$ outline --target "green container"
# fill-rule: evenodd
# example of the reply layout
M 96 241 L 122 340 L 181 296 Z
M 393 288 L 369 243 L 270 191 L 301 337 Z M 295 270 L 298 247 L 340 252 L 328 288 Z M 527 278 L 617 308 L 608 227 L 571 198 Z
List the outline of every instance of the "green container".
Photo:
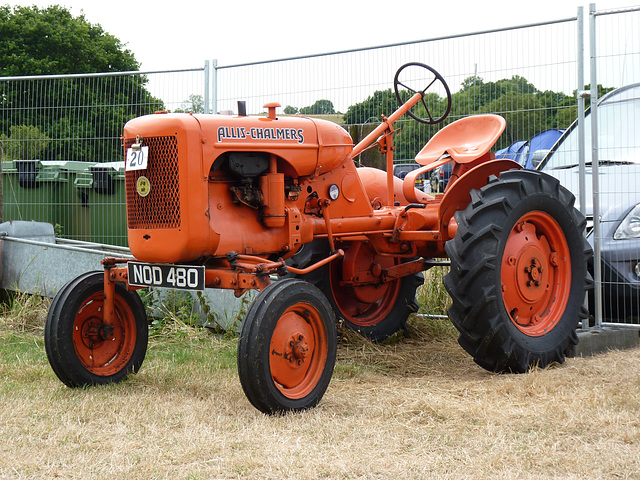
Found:
M 90 199 L 88 193 L 83 190 L 80 190 L 75 187 L 79 175 L 81 175 L 95 163 L 90 162 L 66 161 L 59 164 L 60 178 L 58 185 L 57 199 L 59 207 L 57 219 L 57 224 L 61 226 L 62 233 L 64 237 L 83 241 L 91 241 L 92 227 L 90 213 Z
M 31 220 L 54 223 L 55 218 L 55 194 L 58 177 L 57 172 L 44 171 L 41 160 L 15 160 L 10 162 L 3 162 L 3 186 L 4 220 Z
M 126 196 L 124 161 L 94 164 L 76 179 L 76 188 L 85 191 L 89 196 L 92 242 L 110 245 L 128 246 L 127 233 Z
M 55 226 L 56 235 L 79 240 L 91 240 L 88 197 L 79 195 L 74 186 L 77 174 L 92 164 L 87 162 L 55 161 L 25 160 L 15 160 L 3 163 L 2 179 L 3 183 L 4 220 L 31 220 L 51 223 Z

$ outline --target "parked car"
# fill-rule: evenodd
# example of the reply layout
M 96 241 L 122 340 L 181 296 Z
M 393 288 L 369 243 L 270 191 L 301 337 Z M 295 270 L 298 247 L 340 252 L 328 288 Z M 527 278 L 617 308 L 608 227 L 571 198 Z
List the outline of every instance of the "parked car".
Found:
M 451 176 L 452 170 L 452 163 L 450 162 L 433 169 L 431 172 L 430 178 L 431 192 L 436 193 L 442 193 L 446 187 L 448 183 Z
M 404 179 L 407 174 L 412 171 L 422 166 L 414 161 L 410 162 L 404 163 L 394 163 L 394 175 L 400 179 Z M 425 182 L 425 175 L 421 174 L 416 178 L 415 185 L 419 190 L 429 193 L 429 189 L 425 190 L 424 189 L 426 185 Z
M 600 242 L 603 289 L 603 307 L 605 318 L 621 319 L 640 315 L 640 83 L 614 90 L 600 99 L 598 107 L 598 174 L 600 198 L 599 206 L 600 220 Z M 578 129 L 576 121 L 565 133 L 537 168 L 555 177 L 576 196 L 576 204 L 579 204 Z M 589 243 L 594 246 L 593 221 L 591 115 L 585 117 L 585 162 L 586 166 L 585 193 L 586 212 L 588 223 L 587 235 Z

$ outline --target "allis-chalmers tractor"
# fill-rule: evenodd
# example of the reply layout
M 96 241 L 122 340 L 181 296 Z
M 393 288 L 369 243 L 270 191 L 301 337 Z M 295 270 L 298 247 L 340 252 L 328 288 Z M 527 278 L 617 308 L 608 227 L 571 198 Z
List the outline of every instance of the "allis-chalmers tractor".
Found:
M 348 133 L 338 125 L 321 119 L 277 116 L 275 103 L 266 104 L 267 116 L 166 114 L 162 112 L 130 120 L 124 128 L 128 235 L 129 248 L 137 261 L 106 257 L 103 271 L 91 272 L 72 280 L 58 292 L 48 312 L 44 342 L 51 366 L 62 382 L 73 387 L 120 381 L 141 367 L 148 344 L 148 320 L 136 289 L 155 286 L 185 289 L 225 288 L 240 295 L 250 289 L 259 290 L 248 311 L 240 333 L 237 359 L 240 382 L 250 402 L 264 413 L 306 409 L 318 403 L 329 385 L 337 353 L 336 318 L 374 340 L 381 340 L 402 329 L 409 315 L 416 310 L 415 290 L 423 283 L 423 272 L 448 257 L 452 267 L 443 280 L 453 302 L 447 314 L 459 331 L 459 343 L 479 365 L 494 372 L 517 372 L 561 362 L 577 342 L 576 324 L 587 315 L 583 305 L 590 279 L 586 265 L 590 249 L 583 236 L 585 220 L 573 206 L 574 197 L 554 179 L 539 172 L 522 170 L 516 162 L 496 158 L 490 151 L 505 127 L 505 119 L 496 115 L 479 115 L 460 119 L 440 129 L 414 158 L 420 166 L 402 180 L 392 175 L 394 123 L 405 114 L 428 125 L 442 122 L 451 108 L 451 96 L 443 77 L 427 65 L 412 63 L 399 68 L 393 83 L 400 107 L 355 147 Z M 447 162 L 453 162 L 452 177 L 443 195 L 431 196 L 415 188 L 415 178 Z M 387 169 L 357 168 L 354 159 L 372 144 L 386 154 Z M 434 115 L 425 101 L 429 88 L 446 92 L 444 115 Z M 420 85 L 403 80 L 405 73 L 423 68 Z

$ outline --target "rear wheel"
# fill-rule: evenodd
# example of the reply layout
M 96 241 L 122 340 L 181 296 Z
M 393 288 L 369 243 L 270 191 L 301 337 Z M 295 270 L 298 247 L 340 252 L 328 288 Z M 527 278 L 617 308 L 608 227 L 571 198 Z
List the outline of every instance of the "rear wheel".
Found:
M 374 283 L 381 270 L 401 263 L 400 259 L 376 254 L 367 244 L 354 242 L 347 247 L 344 258 L 337 260 L 304 277 L 317 286 L 327 297 L 337 317 L 343 320 L 347 326 L 374 341 L 382 341 L 405 327 L 409 314 L 417 312 L 416 289 L 425 282 L 422 273 L 413 274 L 387 283 Z M 315 261 L 328 255 L 328 244 L 324 242 L 316 245 L 319 254 L 313 257 Z M 352 286 L 344 281 L 349 279 L 360 281 L 371 281 L 371 284 Z
M 453 301 L 448 313 L 460 333 L 459 342 L 478 364 L 491 371 L 525 372 L 532 366 L 544 367 L 552 363 L 562 363 L 567 353 L 577 344 L 576 328 L 579 320 L 587 317 L 584 301 L 586 289 L 592 285 L 586 264 L 591 249 L 582 234 L 585 223 L 584 217 L 573 207 L 574 197 L 557 180 L 538 172 L 520 170 L 503 173 L 498 181 L 495 177 L 479 191 L 472 191 L 470 206 L 454 215 L 459 227 L 456 236 L 444 246 L 451 260 L 451 271 L 443 279 Z
M 259 410 L 268 414 L 280 412 L 302 410 L 315 406 L 323 396 L 329 384 L 335 363 L 337 346 L 337 337 L 334 316 L 324 295 L 313 285 L 298 279 L 283 279 L 269 286 L 255 298 L 244 321 L 238 348 L 238 368 L 241 384 L 248 399 Z
M 145 309 L 137 293 L 127 291 L 123 284 L 115 283 L 113 323 L 107 326 L 103 321 L 104 301 L 104 272 L 90 272 L 76 278 L 67 284 L 58 292 L 51 305 L 46 319 L 44 340 L 48 359 L 54 371 L 61 381 L 71 387 L 76 387 L 117 382 L 138 371 L 146 354 L 148 339 L 148 327 Z

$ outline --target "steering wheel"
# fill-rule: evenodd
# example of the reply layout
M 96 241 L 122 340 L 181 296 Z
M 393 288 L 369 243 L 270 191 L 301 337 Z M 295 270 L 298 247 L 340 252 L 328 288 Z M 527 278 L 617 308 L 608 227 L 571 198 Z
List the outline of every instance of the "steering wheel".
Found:
M 450 112 L 452 104 L 452 97 L 448 86 L 443 77 L 435 70 L 428 65 L 416 62 L 411 62 L 400 67 L 395 74 L 394 83 L 394 90 L 400 106 L 405 103 L 402 99 L 400 93 L 400 86 L 414 94 L 418 92 L 422 94 L 421 102 L 425 109 L 428 118 L 421 118 L 409 111 L 406 112 L 410 117 L 421 123 L 432 125 L 442 122 Z M 446 93 L 446 107 L 441 115 L 441 109 L 433 114 L 425 101 L 425 94 L 436 82 L 440 82 Z M 427 70 L 427 72 L 420 72 L 420 75 L 412 75 L 417 78 L 412 81 L 415 82 L 419 80 L 421 82 L 428 81 L 427 86 L 421 90 L 413 88 L 407 85 L 408 81 L 401 81 L 401 73 L 406 69 L 411 67 L 416 67 Z M 417 70 L 413 68 L 414 72 Z

